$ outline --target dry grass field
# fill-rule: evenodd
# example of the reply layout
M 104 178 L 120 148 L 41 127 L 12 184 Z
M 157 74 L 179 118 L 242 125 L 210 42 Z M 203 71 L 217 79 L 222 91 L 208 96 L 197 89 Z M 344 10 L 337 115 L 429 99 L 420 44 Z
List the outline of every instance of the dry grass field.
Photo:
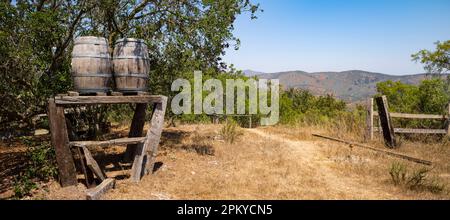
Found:
M 124 150 L 120 147 L 114 147 L 103 153 L 99 151 L 96 155 L 109 172 L 107 174 L 118 178 L 116 188 L 107 193 L 103 199 L 450 199 L 447 186 L 450 182 L 449 143 L 424 144 L 403 142 L 401 148 L 395 151 L 425 159 L 432 160 L 434 164 L 417 187 L 413 188 L 406 183 L 394 184 L 390 174 L 392 164 L 401 162 L 407 171 L 407 176 L 412 175 L 424 166 L 367 150 L 313 137 L 311 132 L 326 134 L 352 140 L 358 140 L 357 136 L 350 134 L 331 134 L 329 129 L 314 127 L 288 127 L 280 126 L 251 129 L 241 129 L 242 133 L 234 144 L 225 143 L 220 133 L 222 125 L 181 125 L 175 128 L 165 128 L 157 159 L 158 168 L 153 175 L 145 176 L 139 184 L 130 182 L 127 178 L 129 165 L 117 162 Z M 61 188 L 57 182 L 51 182 L 41 189 L 35 191 L 33 196 L 27 199 L 85 199 L 85 188 L 80 178 L 80 184 L 76 187 Z M 120 127 L 114 130 L 120 135 L 126 135 L 128 128 Z M 374 140 L 370 145 L 386 149 L 379 140 Z

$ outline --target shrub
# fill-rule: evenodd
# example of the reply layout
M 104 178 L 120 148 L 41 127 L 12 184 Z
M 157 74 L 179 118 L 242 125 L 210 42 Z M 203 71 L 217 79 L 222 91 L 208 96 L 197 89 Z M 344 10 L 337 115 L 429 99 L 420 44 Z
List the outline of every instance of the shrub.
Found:
M 428 191 L 434 193 L 442 193 L 445 189 L 445 185 L 441 183 L 437 178 L 431 178 L 430 173 L 431 169 L 424 167 L 419 168 L 410 172 L 408 171 L 407 166 L 401 163 L 395 162 L 391 166 L 389 172 L 394 185 L 398 186 L 402 186 L 408 189 L 418 191 Z
M 228 119 L 226 123 L 225 123 L 220 131 L 220 133 L 224 139 L 227 143 L 233 144 L 237 138 L 241 135 L 242 135 L 242 131 L 240 131 L 240 130 L 237 123 L 233 120 L 232 119 Z
M 405 165 L 404 164 L 395 162 L 391 166 L 389 173 L 391 177 L 394 184 L 395 185 L 399 185 L 405 182 L 406 180 L 407 170 Z

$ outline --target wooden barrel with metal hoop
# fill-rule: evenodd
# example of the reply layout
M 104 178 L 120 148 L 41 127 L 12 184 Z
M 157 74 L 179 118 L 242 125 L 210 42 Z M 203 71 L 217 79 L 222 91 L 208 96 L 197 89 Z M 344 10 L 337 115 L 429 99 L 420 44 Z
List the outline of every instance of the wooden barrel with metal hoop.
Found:
M 106 39 L 101 37 L 87 36 L 79 37 L 74 40 L 74 46 L 72 54 L 72 65 L 71 72 L 73 79 L 75 90 L 82 93 L 107 92 L 111 90 L 112 78 L 112 65 L 108 49 L 108 43 Z
M 147 46 L 144 41 L 140 39 L 128 38 L 124 38 L 116 41 L 113 56 L 113 61 L 114 77 L 116 85 L 116 89 L 121 92 L 128 92 L 147 91 L 147 87 L 148 73 L 150 69 L 150 62 L 148 54 L 148 50 Z

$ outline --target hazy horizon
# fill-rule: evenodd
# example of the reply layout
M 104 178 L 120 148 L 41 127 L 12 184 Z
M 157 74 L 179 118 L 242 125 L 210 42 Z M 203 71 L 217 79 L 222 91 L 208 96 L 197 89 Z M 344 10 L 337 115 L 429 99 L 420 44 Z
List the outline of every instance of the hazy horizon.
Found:
M 361 1 L 351 0 L 341 1 L 319 0 L 287 0 L 281 1 L 255 0 L 265 12 L 257 13 L 258 19 L 250 20 L 248 14 L 243 14 L 238 17 L 234 26 L 234 35 L 241 40 L 240 49 L 236 51 L 231 48 L 226 51 L 224 61 L 229 64 L 233 64 L 237 69 L 246 70 L 246 69 L 270 73 L 298 70 L 309 72 L 360 70 L 393 75 L 406 75 L 424 73 L 423 66 L 411 60 L 411 54 L 415 53 L 422 49 L 434 49 L 436 41 L 444 41 L 449 39 L 450 33 L 450 14 L 450 1 L 440 0 L 391 0 Z

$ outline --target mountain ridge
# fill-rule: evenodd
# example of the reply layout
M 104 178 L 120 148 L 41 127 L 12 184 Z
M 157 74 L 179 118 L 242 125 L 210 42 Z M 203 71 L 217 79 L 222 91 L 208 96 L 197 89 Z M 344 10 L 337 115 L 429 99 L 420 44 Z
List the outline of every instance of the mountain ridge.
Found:
M 294 88 L 305 89 L 309 90 L 316 95 L 322 95 L 331 94 L 340 99 L 350 102 L 358 102 L 363 101 L 369 97 L 376 94 L 376 84 L 387 80 L 398 81 L 408 84 L 416 85 L 430 76 L 424 73 L 403 75 L 392 75 L 361 70 L 350 70 L 337 72 L 333 71 L 315 72 L 311 73 L 299 70 L 270 73 L 265 73 L 253 71 L 248 75 L 245 69 L 244 74 L 248 76 L 255 76 L 264 79 L 279 79 L 281 84 L 285 89 Z

